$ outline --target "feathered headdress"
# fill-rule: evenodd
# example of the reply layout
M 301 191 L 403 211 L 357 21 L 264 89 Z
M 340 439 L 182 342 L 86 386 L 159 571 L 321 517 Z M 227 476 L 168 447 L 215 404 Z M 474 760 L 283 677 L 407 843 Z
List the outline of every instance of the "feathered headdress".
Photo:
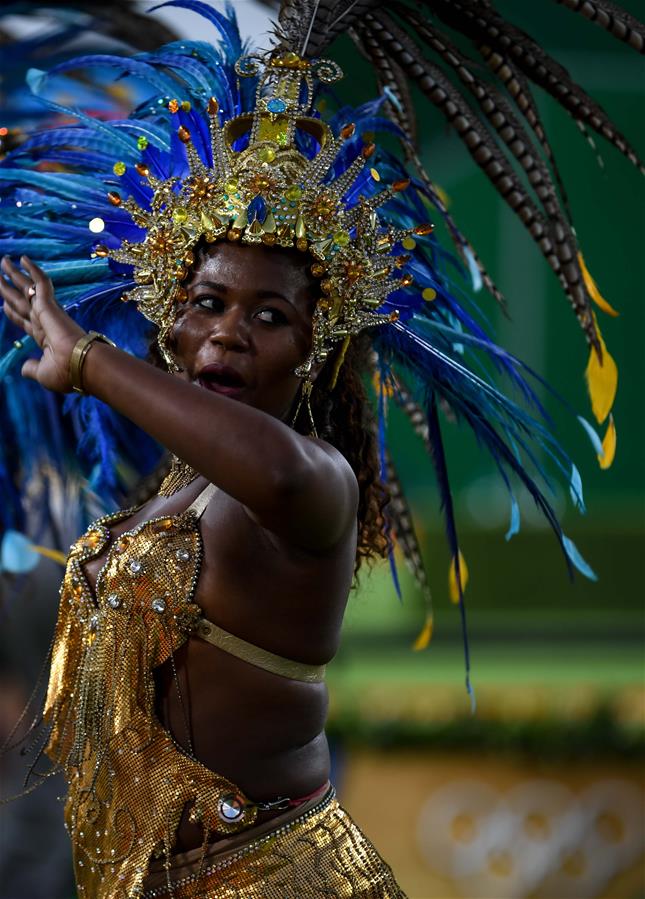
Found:
M 511 500 L 511 534 L 520 526 L 513 482 L 523 483 L 555 531 L 569 565 L 594 576 L 562 529 L 539 483 L 549 485 L 553 470 L 568 481 L 575 506 L 583 508 L 579 473 L 544 424 L 545 413 L 529 383 L 534 374 L 490 340 L 462 288 L 450 276 L 450 257 L 425 226 L 429 208 L 445 219 L 470 270 L 500 297 L 473 251 L 449 217 L 438 191 L 422 170 L 408 173 L 400 159 L 370 143 L 373 132 L 390 131 L 402 139 L 413 156 L 404 97 L 393 90 L 404 65 L 416 73 L 405 36 L 376 2 L 283 4 L 276 48 L 263 56 L 262 65 L 239 62 L 244 52 L 232 11 L 225 17 L 197 0 L 174 0 L 166 5 L 189 8 L 207 18 L 219 32 L 219 47 L 199 41 L 180 41 L 131 59 L 88 56 L 58 66 L 49 74 L 30 72 L 32 91 L 46 97 L 48 78 L 75 69 L 110 65 L 118 76 L 145 85 L 147 97 L 126 119 L 106 123 L 71 109 L 79 124 L 35 134 L 0 165 L 0 252 L 27 253 L 50 273 L 60 302 L 85 327 L 103 331 L 126 350 L 143 355 L 153 321 L 164 343 L 195 243 L 203 237 L 295 246 L 313 253 L 323 293 L 316 312 L 312 359 L 322 359 L 333 345 L 372 325 L 382 472 L 394 495 L 389 521 L 428 598 L 428 617 L 416 647 L 427 645 L 432 629 L 430 600 L 417 543 L 384 438 L 388 402 L 395 401 L 406 411 L 426 442 L 441 495 L 451 556 L 450 590 L 462 613 L 466 571 L 459 547 L 442 435 L 441 409 L 467 424 L 494 460 Z M 156 452 L 150 441 L 92 397 L 53 397 L 12 373 L 34 347 L 3 323 L 1 356 L 3 440 L 0 450 L 0 486 L 10 500 L 4 507 L 4 528 L 25 528 L 24 488 L 33 478 L 73 470 L 73 447 L 60 438 L 60 415 L 71 417 L 83 433 L 81 461 L 93 487 L 110 503 L 154 463 Z M 608 415 L 615 389 L 614 369 L 589 307 L 595 291 L 577 251 L 571 228 L 563 226 L 541 164 L 524 166 L 545 209 L 523 194 L 514 170 L 494 142 L 481 136 L 484 123 L 462 105 L 436 74 L 434 87 L 418 72 L 423 85 L 451 118 L 473 153 L 529 227 L 564 283 L 592 347 L 592 395 L 598 420 Z M 317 61 L 330 36 L 349 27 L 360 37 L 362 47 L 378 57 L 380 77 L 395 72 L 384 99 L 322 121 L 316 102 L 320 89 L 312 80 L 316 71 L 336 73 L 334 66 Z M 385 20 L 395 62 L 377 52 L 374 36 Z M 386 99 L 401 114 L 396 124 L 385 118 Z M 523 127 L 500 100 L 509 127 Z M 512 388 L 509 396 L 493 382 L 502 377 Z M 508 129 L 493 115 L 503 140 L 510 140 Z M 592 427 L 584 423 L 597 449 L 604 452 Z M 492 15 L 487 4 L 462 4 Z

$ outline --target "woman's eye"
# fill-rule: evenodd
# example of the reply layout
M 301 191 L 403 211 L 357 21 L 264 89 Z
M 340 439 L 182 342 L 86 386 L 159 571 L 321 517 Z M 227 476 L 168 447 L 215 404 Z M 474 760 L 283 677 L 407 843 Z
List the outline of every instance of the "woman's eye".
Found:
M 287 317 L 281 310 L 271 307 L 260 309 L 256 314 L 256 317 L 262 321 L 267 323 L 276 325 L 279 324 L 286 324 L 288 321 Z
M 222 311 L 224 303 L 220 298 L 209 296 L 200 296 L 195 298 L 194 305 L 216 312 Z

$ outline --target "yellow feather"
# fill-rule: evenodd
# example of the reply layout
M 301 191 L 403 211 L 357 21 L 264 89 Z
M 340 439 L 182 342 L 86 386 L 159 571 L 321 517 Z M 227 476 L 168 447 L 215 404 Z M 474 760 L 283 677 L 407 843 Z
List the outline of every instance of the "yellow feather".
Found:
M 618 371 L 615 361 L 608 351 L 599 329 L 597 331 L 602 353 L 602 364 L 599 360 L 595 348 L 591 348 L 585 375 L 590 396 L 593 413 L 599 424 L 604 421 L 611 410 L 616 394 L 618 378 Z
M 617 435 L 613 415 L 610 414 L 607 429 L 602 443 L 603 455 L 597 455 L 601 469 L 608 469 L 612 464 L 615 458 L 617 439 Z
M 335 363 L 330 384 L 329 385 L 329 390 L 333 390 L 335 388 L 340 370 L 342 366 L 350 341 L 350 337 L 349 335 L 344 338 L 342 345 Z
M 426 649 L 432 639 L 434 622 L 433 621 L 433 616 L 429 614 L 421 631 L 417 637 L 412 647 L 414 651 L 420 651 Z
M 441 186 L 435 183 L 434 185 L 436 193 L 437 193 L 440 199 L 446 208 L 450 207 L 451 203 L 451 198 Z
M 449 581 L 449 592 L 450 598 L 453 603 L 458 603 L 460 598 L 458 586 L 455 559 L 453 558 L 450 565 L 448 583 Z M 461 590 L 462 594 L 465 592 L 469 576 L 468 569 L 463 554 L 459 550 L 459 569 L 461 585 Z
M 57 562 L 63 566 L 66 566 L 67 560 L 67 556 L 60 551 L 37 545 L 31 544 L 30 548 L 35 552 L 41 555 L 51 559 Z
M 601 294 L 596 283 L 587 268 L 581 252 L 578 252 L 578 261 L 585 285 L 589 294 L 598 307 L 608 314 L 615 317 L 621 314 L 611 306 Z

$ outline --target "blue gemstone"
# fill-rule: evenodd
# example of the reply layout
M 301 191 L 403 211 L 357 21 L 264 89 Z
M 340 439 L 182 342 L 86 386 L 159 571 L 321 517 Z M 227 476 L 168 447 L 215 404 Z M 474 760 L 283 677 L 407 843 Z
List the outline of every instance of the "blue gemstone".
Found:
M 272 98 L 267 102 L 266 106 L 267 110 L 271 113 L 277 114 L 282 113 L 287 109 L 286 104 L 283 100 L 276 98 Z
M 266 219 L 266 202 L 262 197 L 258 195 L 250 203 L 247 208 L 247 214 L 249 222 L 252 222 L 256 217 L 261 224 Z

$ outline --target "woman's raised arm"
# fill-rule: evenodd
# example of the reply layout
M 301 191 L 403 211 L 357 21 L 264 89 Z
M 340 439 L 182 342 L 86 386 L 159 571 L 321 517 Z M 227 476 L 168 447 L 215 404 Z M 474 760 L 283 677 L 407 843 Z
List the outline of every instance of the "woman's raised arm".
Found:
M 216 485 L 243 504 L 264 527 L 306 549 L 323 551 L 336 543 L 352 524 L 356 515 L 358 489 L 352 470 L 339 452 L 323 442 L 301 436 L 278 419 L 247 404 L 207 390 L 161 370 L 110 345 L 94 343 L 86 358 L 83 369 L 83 388 L 126 417 Z M 6 258 L 1 266 L 14 285 L 0 281 L 0 291 L 8 318 L 33 337 L 43 352 L 40 358 L 25 361 L 21 372 L 52 391 L 70 392 L 69 361 L 74 344 L 86 333 L 57 304 L 50 278 L 25 256 L 20 260 L 29 278 Z M 35 289 L 33 296 L 28 295 L 33 282 Z

